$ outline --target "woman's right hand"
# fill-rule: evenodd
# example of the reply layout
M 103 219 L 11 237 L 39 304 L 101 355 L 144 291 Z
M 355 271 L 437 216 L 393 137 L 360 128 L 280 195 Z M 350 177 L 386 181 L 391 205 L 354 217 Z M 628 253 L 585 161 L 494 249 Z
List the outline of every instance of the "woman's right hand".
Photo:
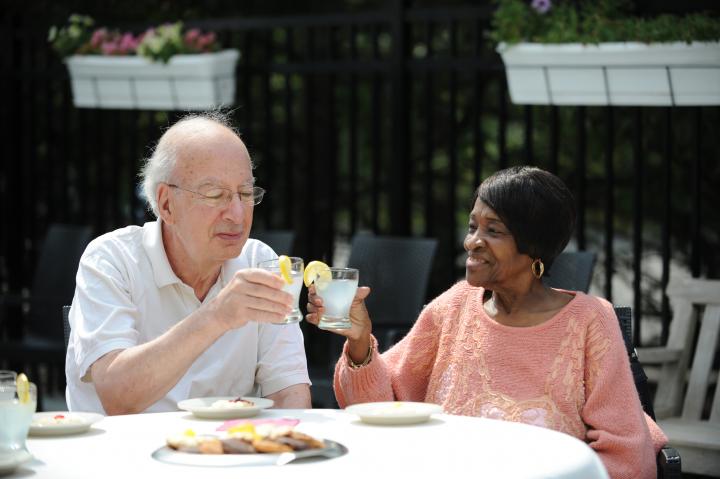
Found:
M 329 330 L 335 333 L 344 336 L 348 339 L 351 357 L 355 358 L 354 350 L 363 351 L 360 361 L 364 360 L 365 355 L 370 345 L 370 337 L 372 330 L 372 324 L 366 307 L 364 301 L 370 293 L 370 287 L 358 287 L 350 309 L 350 313 L 351 329 L 345 329 Z M 324 312 L 322 298 L 318 296 L 313 283 L 308 289 L 308 297 L 306 321 L 317 326 L 320 318 Z

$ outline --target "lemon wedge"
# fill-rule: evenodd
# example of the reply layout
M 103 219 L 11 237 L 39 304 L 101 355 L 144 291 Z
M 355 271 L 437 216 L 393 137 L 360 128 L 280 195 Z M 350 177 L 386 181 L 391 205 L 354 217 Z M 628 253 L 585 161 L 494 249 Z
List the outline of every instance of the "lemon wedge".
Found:
M 183 434 L 184 436 L 191 437 L 195 437 L 196 435 L 196 433 L 191 429 L 186 429 Z
M 288 284 L 292 284 L 293 280 L 291 276 L 292 263 L 289 257 L 285 255 L 281 255 L 278 259 L 278 263 L 281 275 L 284 281 Z
M 304 276 L 304 283 L 307 288 L 313 283 L 316 283 L 316 285 L 319 289 L 323 289 L 332 278 L 330 269 L 328 265 L 320 261 L 312 261 L 305 267 Z
M 21 403 L 25 403 L 29 402 L 30 398 L 30 391 L 29 382 L 27 377 L 24 373 L 20 373 L 16 379 L 16 386 L 18 398 Z
M 254 425 L 250 423 L 245 423 L 233 426 L 226 431 L 231 434 L 242 433 L 247 433 L 255 435 L 256 431 Z
M 257 431 L 253 424 L 249 423 L 244 423 L 232 427 L 227 430 L 227 433 L 232 436 L 254 440 L 258 439 L 262 439 L 262 437 Z

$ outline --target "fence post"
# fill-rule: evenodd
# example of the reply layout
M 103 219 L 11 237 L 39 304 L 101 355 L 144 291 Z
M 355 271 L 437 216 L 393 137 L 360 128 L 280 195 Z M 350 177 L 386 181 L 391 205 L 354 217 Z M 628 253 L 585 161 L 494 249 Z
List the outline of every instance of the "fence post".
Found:
M 389 163 L 388 188 L 390 195 L 390 232 L 395 235 L 410 235 L 410 206 L 411 202 L 410 193 L 411 164 L 408 140 L 408 130 L 409 110 L 407 72 L 405 64 L 407 47 L 406 40 L 405 8 L 406 0 L 394 0 L 391 7 L 392 29 L 392 58 L 391 77 L 392 99 L 392 157 Z

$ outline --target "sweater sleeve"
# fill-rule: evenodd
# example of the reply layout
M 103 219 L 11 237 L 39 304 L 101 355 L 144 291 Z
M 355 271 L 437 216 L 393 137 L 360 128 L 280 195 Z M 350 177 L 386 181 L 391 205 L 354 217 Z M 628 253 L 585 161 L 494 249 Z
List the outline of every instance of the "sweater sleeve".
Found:
M 437 353 L 440 331 L 436 323 L 435 302 L 425 308 L 408 334 L 399 342 L 383 354 L 378 354 L 376 338 L 371 338 L 374 346 L 372 359 L 368 365 L 355 369 L 349 366 L 347 350 L 347 340 L 340 358 L 336 366 L 334 378 L 334 386 L 336 398 L 341 409 L 351 404 L 370 402 L 399 400 L 416 401 L 424 401 L 431 370 Z
M 581 413 L 584 422 L 588 426 L 587 437 L 590 446 L 597 452 L 613 479 L 636 478 L 656 478 L 655 448 L 633 379 L 625 348 L 612 306 L 604 300 L 597 300 L 596 307 L 588 326 L 585 354 L 585 381 L 586 399 Z

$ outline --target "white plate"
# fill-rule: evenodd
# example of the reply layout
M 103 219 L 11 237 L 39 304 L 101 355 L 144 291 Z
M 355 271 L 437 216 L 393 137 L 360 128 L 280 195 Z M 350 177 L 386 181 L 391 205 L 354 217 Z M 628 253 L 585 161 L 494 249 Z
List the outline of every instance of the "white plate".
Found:
M 63 411 L 57 411 L 55 412 L 45 412 L 35 413 L 29 430 L 29 434 L 35 436 L 48 436 L 77 434 L 85 432 L 95 423 L 103 419 L 103 415 L 96 413 L 73 412 Z M 57 415 L 62 415 L 74 421 L 71 423 L 42 423 L 42 420 L 51 419 Z
M 23 463 L 29 460 L 33 457 L 30 453 L 24 450 L 21 450 L 12 455 L 4 454 L 0 453 L 0 475 L 8 474 L 12 472 L 19 466 Z
M 402 425 L 422 423 L 428 421 L 431 415 L 442 412 L 442 406 L 435 404 L 419 402 L 395 401 L 397 402 L 378 402 L 358 404 L 346 407 L 346 411 L 358 415 L 363 422 L 371 424 L 386 425 Z
M 190 412 L 197 417 L 208 419 L 226 419 L 243 418 L 255 416 L 263 409 L 270 408 L 274 404 L 272 400 L 264 398 L 246 397 L 242 397 L 242 399 L 253 402 L 254 406 L 238 408 L 217 408 L 211 407 L 213 403 L 219 400 L 227 400 L 236 399 L 236 397 L 206 397 L 183 400 L 178 403 L 178 408 Z
M 165 446 L 153 451 L 152 457 L 161 462 L 180 465 L 216 467 L 250 466 L 265 465 L 275 465 L 283 454 L 279 453 L 233 454 L 204 454 L 180 452 Z M 325 439 L 326 448 L 303 451 L 294 452 L 298 459 L 323 456 L 327 458 L 337 457 L 347 453 L 347 448 L 343 445 L 334 441 Z

